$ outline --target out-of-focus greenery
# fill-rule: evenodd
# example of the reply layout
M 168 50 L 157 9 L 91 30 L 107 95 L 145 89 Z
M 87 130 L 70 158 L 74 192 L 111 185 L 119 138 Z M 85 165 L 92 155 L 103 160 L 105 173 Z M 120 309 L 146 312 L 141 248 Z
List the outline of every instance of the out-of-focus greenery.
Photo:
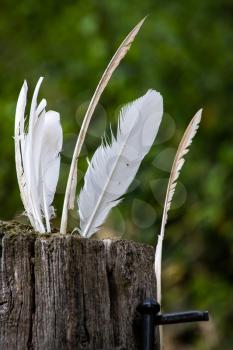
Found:
M 0 16 L 0 197 L 1 219 L 13 219 L 23 211 L 16 181 L 13 138 L 14 114 L 18 94 L 24 78 L 28 80 L 30 88 L 30 98 L 37 80 L 41 75 L 45 77 L 41 93 L 47 100 L 49 108 L 60 112 L 64 131 L 61 177 L 56 198 L 59 219 L 67 176 L 72 152 L 86 106 L 106 65 L 123 38 L 138 21 L 147 14 L 150 14 L 130 51 L 115 73 L 101 100 L 96 112 L 86 141 L 80 166 L 80 180 L 86 167 L 86 156 L 91 157 L 109 121 L 116 125 L 116 112 L 122 104 L 140 96 L 149 88 L 154 88 L 161 92 L 164 98 L 165 116 L 157 143 L 146 158 L 129 193 L 118 209 L 114 209 L 107 223 L 107 230 L 122 233 L 124 238 L 154 244 L 160 226 L 165 187 L 174 151 L 190 119 L 200 107 L 204 107 L 203 120 L 181 175 L 179 188 L 174 203 L 175 209 L 170 212 L 164 248 L 163 281 L 163 303 L 166 310 L 189 308 L 210 309 L 212 323 L 165 329 L 165 339 L 169 339 L 166 349 L 193 349 L 231 349 L 233 341 L 232 329 L 233 317 L 233 228 L 232 213 L 233 191 L 232 183 L 233 173 L 233 119 L 231 99 L 232 85 L 232 30 L 230 21 L 233 9 L 231 0 L 123 1 L 110 0 L 60 1 L 12 1 L 2 0 Z M 71 222 L 77 226 L 77 220 L 73 212 Z

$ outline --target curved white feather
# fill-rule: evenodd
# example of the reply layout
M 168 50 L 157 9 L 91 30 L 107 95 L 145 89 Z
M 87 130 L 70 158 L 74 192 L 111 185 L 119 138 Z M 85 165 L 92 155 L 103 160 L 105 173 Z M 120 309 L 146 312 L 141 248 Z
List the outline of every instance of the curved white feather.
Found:
M 35 228 L 36 224 L 32 215 L 29 209 L 30 207 L 30 199 L 26 190 L 25 191 L 26 182 L 24 170 L 22 154 L 24 153 L 25 144 L 24 125 L 24 119 L 26 104 L 28 87 L 27 86 L 27 82 L 25 81 L 21 89 L 18 100 L 16 108 L 15 125 L 15 157 L 17 177 L 20 191 L 21 198 L 25 209 L 32 226 Z
M 157 299 L 160 304 L 161 302 L 161 271 L 162 251 L 162 247 L 165 229 L 166 224 L 168 216 L 168 212 L 170 208 L 172 199 L 174 194 L 178 178 L 182 167 L 185 161 L 184 157 L 188 152 L 193 139 L 196 134 L 198 128 L 201 120 L 202 110 L 199 110 L 195 115 L 189 124 L 184 134 L 180 143 L 173 163 L 169 180 L 165 199 L 164 206 L 161 228 L 160 234 L 158 236 L 158 240 L 156 248 L 155 257 L 155 271 L 157 283 Z
M 93 95 L 85 115 L 80 131 L 76 144 L 72 160 L 69 174 L 66 189 L 63 207 L 61 222 L 60 232 L 64 234 L 66 233 L 68 217 L 68 210 L 74 208 L 74 204 L 76 192 L 77 182 L 77 166 L 78 160 L 85 138 L 88 128 L 90 122 L 95 109 L 101 96 L 111 77 L 115 70 L 118 66 L 126 54 L 140 29 L 142 25 L 146 18 L 146 17 L 140 21 L 127 36 L 123 41 L 112 58 L 102 76 Z
M 148 152 L 153 143 L 158 131 L 163 112 L 163 106 L 162 97 L 157 91 L 149 90 L 144 96 L 122 108 L 119 120 L 116 139 L 113 135 L 111 145 L 104 143 L 97 149 L 91 161 L 84 179 L 84 187 L 81 191 L 78 201 L 80 220 L 80 231 L 83 237 L 89 237 L 96 232 L 103 223 L 111 209 L 121 201 L 120 197 L 126 192 L 130 184 L 133 180 L 144 157 Z
M 37 99 L 39 91 L 43 78 L 41 77 L 38 82 L 34 91 L 30 111 L 28 132 L 24 134 L 25 143 L 24 150 L 22 154 L 23 167 L 26 181 L 25 186 L 25 192 L 27 191 L 30 203 L 30 211 L 34 218 L 35 224 L 35 230 L 39 232 L 45 232 L 45 229 L 41 212 L 39 196 L 38 188 L 39 174 L 38 167 L 39 169 L 39 162 L 38 162 L 41 145 L 41 140 L 38 140 L 37 133 L 42 129 L 37 126 L 43 123 L 45 113 L 45 109 L 41 111 L 40 115 L 38 115 L 37 110 Z M 42 139 L 42 130 L 39 134 Z
M 44 130 L 43 134 L 42 147 L 40 156 L 41 160 L 40 163 L 41 169 L 40 168 L 41 177 L 41 192 L 43 195 L 42 210 L 44 214 L 46 221 L 47 232 L 51 232 L 50 223 L 50 219 L 53 214 L 54 216 L 54 209 L 51 205 L 53 201 L 54 197 L 59 176 L 60 166 L 60 153 L 62 146 L 62 131 L 60 123 L 60 116 L 58 112 L 50 111 L 45 114 L 44 121 Z

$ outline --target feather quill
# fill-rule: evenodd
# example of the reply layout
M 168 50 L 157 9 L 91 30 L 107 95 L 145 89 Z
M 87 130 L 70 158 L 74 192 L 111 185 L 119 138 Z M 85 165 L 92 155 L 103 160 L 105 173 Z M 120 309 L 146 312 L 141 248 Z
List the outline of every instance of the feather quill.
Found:
M 95 109 L 101 96 L 111 77 L 115 70 L 118 66 L 130 48 L 146 17 L 140 21 L 133 29 L 123 41 L 111 60 L 103 74 L 100 80 L 89 105 L 82 124 L 75 148 L 72 160 L 69 174 L 67 184 L 64 201 L 61 222 L 60 232 L 65 235 L 67 228 L 68 210 L 74 208 L 74 203 L 76 194 L 77 180 L 77 172 L 78 160 L 85 138 L 88 128 L 90 122 Z
M 40 78 L 35 89 L 32 100 L 27 131 L 25 127 L 25 111 L 27 99 L 27 92 L 28 88 L 25 80 L 20 92 L 16 108 L 15 125 L 15 151 L 16 169 L 18 182 L 22 201 L 27 215 L 33 228 L 40 233 L 51 232 L 50 220 L 54 213 L 54 209 L 52 205 L 55 193 L 59 175 L 60 163 L 60 153 L 62 145 L 62 131 L 60 123 L 60 117 L 58 113 L 53 111 L 46 112 L 46 100 L 44 99 L 37 106 L 37 98 L 43 78 Z
M 121 200 L 135 176 L 143 159 L 150 149 L 158 132 L 163 112 L 163 105 L 162 96 L 157 92 L 153 90 L 149 90 L 144 96 L 125 106 L 121 109 L 116 138 L 112 133 L 112 139 L 111 144 L 107 144 L 106 139 L 96 151 L 90 163 L 84 179 L 84 186 L 80 193 L 78 200 L 78 204 L 80 220 L 80 232 L 82 236 L 88 238 L 98 231 L 112 208 L 118 204 Z
M 162 251 L 162 247 L 164 236 L 165 228 L 168 217 L 168 212 L 170 208 L 172 199 L 174 194 L 178 178 L 180 174 L 181 169 L 185 161 L 184 157 L 188 152 L 193 139 L 196 134 L 198 128 L 201 120 L 202 110 L 199 110 L 193 118 L 189 124 L 182 138 L 177 151 L 172 167 L 167 189 L 164 205 L 160 235 L 159 233 L 158 238 L 155 255 L 155 273 L 157 281 L 157 299 L 160 304 L 161 302 L 161 271 Z

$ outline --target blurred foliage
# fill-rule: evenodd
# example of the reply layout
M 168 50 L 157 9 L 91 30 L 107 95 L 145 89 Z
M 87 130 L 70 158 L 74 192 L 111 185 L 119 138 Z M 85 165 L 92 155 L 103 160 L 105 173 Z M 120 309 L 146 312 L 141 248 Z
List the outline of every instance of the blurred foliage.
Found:
M 204 108 L 203 120 L 180 178 L 181 182 L 169 217 L 164 248 L 163 281 L 163 303 L 166 310 L 189 308 L 209 309 L 213 321 L 207 325 L 176 326 L 165 330 L 165 338 L 170 340 L 165 349 L 231 349 L 233 341 L 232 329 L 233 315 L 233 295 L 232 291 L 233 265 L 232 201 L 233 153 L 232 135 L 233 131 L 232 103 L 232 34 L 231 21 L 233 9 L 231 0 L 211 0 L 163 1 L 159 0 L 129 1 L 101 0 L 71 1 L 44 1 L 23 0 L 19 2 L 2 0 L 0 16 L 0 97 L 1 114 L 0 141 L 0 203 L 2 220 L 16 218 L 23 210 L 16 181 L 13 138 L 14 116 L 16 101 L 23 79 L 28 79 L 31 94 L 39 76 L 45 76 L 41 94 L 47 99 L 49 107 L 61 113 L 64 132 L 64 142 L 61 173 L 56 200 L 58 211 L 58 226 L 65 186 L 74 144 L 86 106 L 107 63 L 123 38 L 136 23 L 147 14 L 150 14 L 130 51 L 117 70 L 105 92 L 93 120 L 82 155 L 79 176 L 80 181 L 86 168 L 86 156 L 91 156 L 110 121 L 115 127 L 117 118 L 116 113 L 120 105 L 140 96 L 150 87 L 160 91 L 164 98 L 165 116 L 157 142 L 145 160 L 128 194 L 120 206 L 113 211 L 106 225 L 106 230 L 122 235 L 126 238 L 154 244 L 160 227 L 165 187 L 174 153 L 184 130 L 192 116 L 200 107 Z M 76 214 L 71 212 L 71 222 L 73 226 L 78 224 Z

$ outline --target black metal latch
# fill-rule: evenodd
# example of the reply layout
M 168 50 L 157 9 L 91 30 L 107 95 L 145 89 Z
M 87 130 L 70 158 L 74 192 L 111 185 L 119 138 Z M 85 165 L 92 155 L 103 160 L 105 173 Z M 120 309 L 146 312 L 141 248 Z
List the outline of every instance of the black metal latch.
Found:
M 142 314 L 143 320 L 143 350 L 153 350 L 154 344 L 154 327 L 158 325 L 162 325 L 182 323 L 190 322 L 203 321 L 209 321 L 209 316 L 208 311 L 188 311 L 172 313 L 159 314 L 160 310 L 160 306 L 154 298 L 144 299 L 144 302 L 138 306 L 137 310 Z

